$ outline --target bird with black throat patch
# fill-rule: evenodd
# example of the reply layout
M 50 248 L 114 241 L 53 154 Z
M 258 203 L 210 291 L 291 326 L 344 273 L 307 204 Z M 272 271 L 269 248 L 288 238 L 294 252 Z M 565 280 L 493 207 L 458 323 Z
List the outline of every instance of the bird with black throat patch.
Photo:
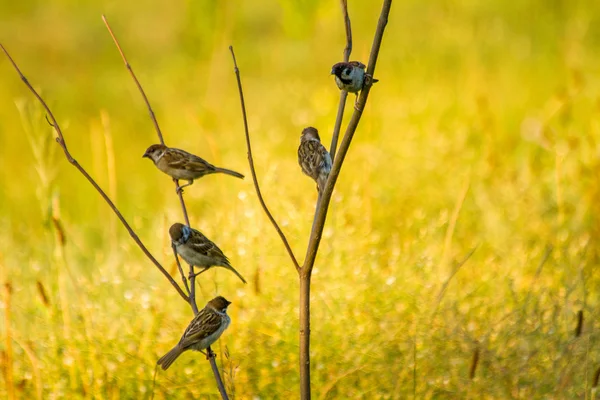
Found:
M 351 93 L 355 93 L 358 99 L 358 94 L 364 87 L 366 83 L 371 84 L 378 82 L 378 80 L 372 78 L 365 71 L 366 66 L 362 63 L 358 61 L 352 61 L 348 62 L 341 62 L 334 64 L 331 70 L 331 74 L 335 76 L 335 81 L 339 89 Z
M 187 180 L 189 183 L 176 187 L 177 194 L 185 187 L 193 184 L 194 180 L 198 179 L 206 175 L 217 173 L 222 173 L 243 179 L 244 175 L 229 169 L 216 167 L 198 156 L 176 148 L 171 148 L 161 144 L 154 144 L 147 149 L 143 156 L 152 160 L 158 169 L 176 180 Z
M 322 144 L 317 129 L 313 127 L 307 127 L 302 131 L 298 153 L 298 162 L 304 174 L 312 178 L 317 184 L 317 189 L 320 197 L 323 191 L 332 167 L 332 160 L 330 154 Z
M 206 306 L 195 316 L 186 329 L 178 344 L 174 346 L 171 350 L 159 359 L 157 363 L 164 370 L 168 369 L 175 360 L 184 352 L 190 350 L 199 351 L 208 356 L 203 350 L 207 349 L 211 345 L 216 342 L 229 325 L 231 320 L 227 313 L 227 308 L 231 303 L 222 296 L 218 296 L 208 302 Z
M 236 274 L 243 283 L 248 283 L 236 269 L 232 267 L 228 259 L 217 245 L 211 241 L 199 231 L 180 223 L 175 223 L 169 228 L 169 233 L 174 249 L 187 263 L 196 267 L 203 268 L 200 272 L 193 274 L 196 276 L 215 266 L 226 268 Z

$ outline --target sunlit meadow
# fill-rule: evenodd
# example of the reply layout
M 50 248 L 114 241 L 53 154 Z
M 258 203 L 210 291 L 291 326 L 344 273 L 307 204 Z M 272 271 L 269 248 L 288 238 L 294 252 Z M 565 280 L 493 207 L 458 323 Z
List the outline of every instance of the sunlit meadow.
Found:
M 336 189 L 313 279 L 312 326 L 313 395 L 319 399 L 502 399 L 592 399 L 593 374 L 600 365 L 598 243 L 600 228 L 600 2 L 559 0 L 421 1 L 395 1 L 377 65 L 375 85 Z M 244 84 L 258 175 L 267 201 L 302 260 L 316 197 L 315 184 L 300 172 L 295 155 L 302 127 L 315 125 L 329 144 L 339 96 L 329 70 L 342 56 L 344 33 L 338 1 L 88 1 L 28 1 L 0 2 L 0 38 L 35 87 L 41 91 L 61 125 L 72 154 L 106 190 L 153 254 L 177 277 L 169 245 L 167 226 L 183 219 L 171 180 L 140 156 L 157 139 L 146 109 L 99 16 L 105 12 L 151 101 L 168 144 L 186 149 L 218 165 L 246 173 L 244 182 L 225 176 L 205 177 L 184 191 L 192 223 L 220 246 L 250 283 L 246 286 L 224 269 L 204 273 L 199 281 L 199 304 L 220 293 L 231 300 L 232 324 L 214 348 L 232 399 L 298 398 L 297 275 L 272 227 L 260 208 L 249 176 L 239 102 L 228 46 L 234 44 Z M 156 360 L 176 343 L 192 315 L 188 306 L 136 246 L 100 197 L 63 157 L 40 108 L 3 55 L 0 59 L 0 182 L 1 373 L 0 398 L 150 398 L 216 398 L 217 392 L 208 363 L 199 353 L 186 353 L 153 383 Z M 354 39 L 353 58 L 366 62 L 380 8 L 379 1 L 349 1 Z M 578 312 L 584 313 L 581 334 L 576 336 Z

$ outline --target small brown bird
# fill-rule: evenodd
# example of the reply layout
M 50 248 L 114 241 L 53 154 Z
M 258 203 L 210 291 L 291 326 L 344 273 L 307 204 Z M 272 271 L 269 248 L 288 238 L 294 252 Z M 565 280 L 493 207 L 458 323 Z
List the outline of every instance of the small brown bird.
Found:
M 164 370 L 168 369 L 173 362 L 184 352 L 188 350 L 193 350 L 202 352 L 206 349 L 215 342 L 228 327 L 231 320 L 226 312 L 228 307 L 231 303 L 222 296 L 219 296 L 207 302 L 209 303 L 195 316 L 186 329 L 178 344 L 156 362 Z
M 224 173 L 239 178 L 243 179 L 244 175 L 228 169 L 220 168 L 214 166 L 203 159 L 197 156 L 180 149 L 174 148 L 170 148 L 161 144 L 154 144 L 147 149 L 143 156 L 151 159 L 159 170 L 177 180 L 188 180 L 187 184 L 177 187 L 176 191 L 179 192 L 185 187 L 191 185 L 195 179 L 198 179 L 206 175 L 216 173 Z
M 317 188 L 319 195 L 322 193 L 332 167 L 332 162 L 330 154 L 321 143 L 317 129 L 313 127 L 307 127 L 302 131 L 300 144 L 298 150 L 298 161 L 303 173 L 315 180 L 317 184 Z
M 177 253 L 188 263 L 192 265 L 203 269 L 194 275 L 194 277 L 204 272 L 214 266 L 221 266 L 233 272 L 246 284 L 246 281 L 231 265 L 228 259 L 217 246 L 199 231 L 180 223 L 175 223 L 170 227 L 169 232 L 173 245 Z

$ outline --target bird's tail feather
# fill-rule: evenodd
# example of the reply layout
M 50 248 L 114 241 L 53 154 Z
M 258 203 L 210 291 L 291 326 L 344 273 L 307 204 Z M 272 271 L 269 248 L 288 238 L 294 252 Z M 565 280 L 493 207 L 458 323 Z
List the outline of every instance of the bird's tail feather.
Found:
M 223 267 L 231 271 L 235 274 L 241 279 L 244 284 L 248 283 L 247 282 L 243 277 L 236 269 L 229 265 L 223 265 Z
M 160 365 L 163 370 L 167 370 L 174 361 L 181 355 L 183 351 L 179 345 L 177 345 L 157 361 L 157 364 Z
M 230 170 L 228 169 L 215 167 L 215 171 L 218 172 L 224 173 L 238 178 L 243 179 L 244 177 L 244 175 L 232 170 Z

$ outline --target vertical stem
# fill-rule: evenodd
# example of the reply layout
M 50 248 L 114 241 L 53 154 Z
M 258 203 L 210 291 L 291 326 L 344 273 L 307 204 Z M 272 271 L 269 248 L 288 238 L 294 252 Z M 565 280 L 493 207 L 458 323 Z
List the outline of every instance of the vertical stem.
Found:
M 194 274 L 194 267 L 193 265 L 189 265 L 190 277 L 189 279 L 190 283 L 190 291 L 189 295 L 190 301 L 190 305 L 194 313 L 194 315 L 197 315 L 199 311 L 198 309 L 195 295 L 196 289 L 195 281 L 196 277 Z
M 310 295 L 311 271 L 302 268 L 299 278 L 300 289 L 299 304 L 299 323 L 300 327 L 299 334 L 300 355 L 299 359 L 300 365 L 300 388 L 302 400 L 309 400 L 311 397 L 310 372 Z
M 332 161 L 335 159 L 336 152 L 338 143 L 339 133 L 341 129 L 346 101 L 348 94 L 344 89 L 340 93 L 340 97 L 337 115 L 334 128 L 334 132 L 332 136 L 332 141 L 330 147 L 330 154 Z

